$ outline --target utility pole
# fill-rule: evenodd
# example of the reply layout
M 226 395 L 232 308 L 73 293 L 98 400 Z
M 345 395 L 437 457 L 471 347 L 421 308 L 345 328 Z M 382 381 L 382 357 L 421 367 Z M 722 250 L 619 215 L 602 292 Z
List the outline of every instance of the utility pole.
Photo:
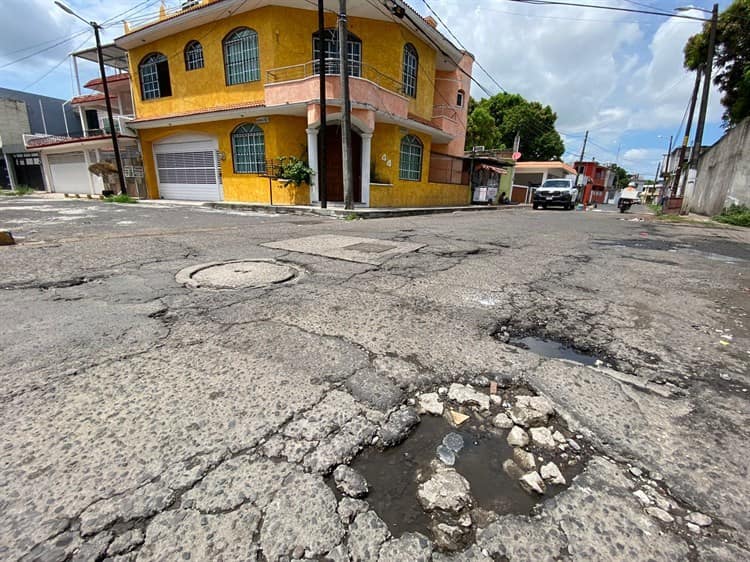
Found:
M 320 128 L 318 132 L 318 175 L 317 179 L 321 208 L 327 208 L 327 151 L 326 142 L 327 136 L 326 132 L 327 128 L 326 63 L 325 36 L 324 0 L 318 0 L 319 57 L 318 58 L 320 87 Z
M 351 136 L 351 102 L 349 92 L 348 56 L 347 49 L 348 37 L 346 7 L 346 0 L 340 0 L 340 11 L 338 23 L 338 33 L 342 102 L 342 157 L 344 200 L 345 209 L 350 210 L 354 209 L 353 200 L 353 170 Z
M 682 143 L 679 155 L 678 166 L 675 172 L 675 178 L 673 183 L 671 197 L 677 197 L 679 189 L 679 195 L 683 194 L 684 189 L 679 185 L 687 147 L 689 143 L 689 137 L 692 125 L 702 73 L 702 69 L 699 67 L 696 72 L 696 78 L 692 95 L 688 118 Z
M 700 154 L 706 117 L 708 100 L 710 91 L 712 69 L 714 56 L 716 32 L 718 20 L 718 4 L 713 5 L 707 56 L 704 69 L 704 79 L 702 96 L 698 122 L 689 167 L 693 169 L 697 169 L 697 162 Z
M 588 129 L 585 133 L 585 135 L 582 148 L 581 153 L 579 160 L 579 163 L 582 167 L 583 163 L 583 159 L 585 154 L 585 150 L 589 133 Z M 579 170 L 580 166 L 576 166 L 576 176 L 575 185 L 577 189 L 580 175 L 580 171 Z M 582 196 L 582 194 L 578 194 Z M 585 188 L 584 191 L 585 193 Z

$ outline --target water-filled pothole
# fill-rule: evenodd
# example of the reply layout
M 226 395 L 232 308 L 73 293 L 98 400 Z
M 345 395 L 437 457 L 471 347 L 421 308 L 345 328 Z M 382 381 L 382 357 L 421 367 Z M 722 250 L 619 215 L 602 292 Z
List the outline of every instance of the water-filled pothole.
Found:
M 397 538 L 406 532 L 420 532 L 432 538 L 439 549 L 455 551 L 472 541 L 475 529 L 501 514 L 530 514 L 546 499 L 564 491 L 573 478 L 583 470 L 587 454 L 579 436 L 573 436 L 554 414 L 551 405 L 546 412 L 539 409 L 539 404 L 526 387 L 503 390 L 491 397 L 469 386 L 451 385 L 450 395 L 433 393 L 419 396 L 418 403 L 427 395 L 444 415 L 424 414 L 416 428 L 401 445 L 381 450 L 371 446 L 356 457 L 350 466 L 366 479 L 369 491 L 365 499 Z M 522 480 L 530 477 L 541 488 L 535 491 L 523 485 Z M 471 393 L 481 402 L 487 401 L 483 406 L 472 400 Z M 512 433 L 523 440 L 513 443 Z M 462 393 L 470 398 L 453 400 Z M 455 450 L 455 464 L 449 449 Z
M 509 344 L 519 347 L 548 358 L 565 359 L 587 365 L 597 365 L 598 358 L 580 351 L 569 345 L 561 343 L 557 341 L 531 336 L 517 338 L 511 337 L 508 341 Z

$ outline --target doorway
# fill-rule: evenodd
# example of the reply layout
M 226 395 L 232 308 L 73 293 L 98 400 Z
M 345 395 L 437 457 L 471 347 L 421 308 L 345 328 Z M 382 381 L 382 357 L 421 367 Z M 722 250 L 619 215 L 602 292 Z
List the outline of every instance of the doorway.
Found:
M 333 202 L 344 202 L 342 144 L 342 130 L 340 122 L 326 126 L 325 132 L 326 154 L 326 172 L 327 200 Z M 353 198 L 355 203 L 361 203 L 362 199 L 361 181 L 362 177 L 361 163 L 362 141 L 360 135 L 352 128 L 351 135 L 353 170 Z

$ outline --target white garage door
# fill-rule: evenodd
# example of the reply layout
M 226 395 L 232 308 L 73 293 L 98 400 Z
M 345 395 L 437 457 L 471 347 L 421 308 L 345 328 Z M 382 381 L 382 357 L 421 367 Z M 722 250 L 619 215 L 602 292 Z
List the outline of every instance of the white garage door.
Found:
M 53 154 L 48 156 L 50 171 L 55 192 L 61 193 L 91 194 L 90 190 L 89 173 L 87 169 L 83 152 L 72 152 L 64 154 Z
M 167 142 L 154 145 L 154 155 L 160 196 L 165 199 L 209 201 L 222 200 L 221 179 L 217 156 L 217 141 L 203 141 Z

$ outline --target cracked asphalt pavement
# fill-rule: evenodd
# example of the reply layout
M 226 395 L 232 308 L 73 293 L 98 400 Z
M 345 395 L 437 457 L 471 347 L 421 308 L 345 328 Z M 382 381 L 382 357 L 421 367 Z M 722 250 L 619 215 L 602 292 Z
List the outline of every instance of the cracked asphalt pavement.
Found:
M 0 558 L 4 560 L 556 560 L 750 560 L 750 490 L 747 459 L 750 370 L 750 230 L 632 220 L 635 214 L 510 210 L 348 222 L 320 217 L 256 214 L 168 204 L 109 205 L 97 202 L 27 198 L 0 201 L 0 228 L 11 229 L 19 244 L 0 248 Z M 374 510 L 335 495 L 326 475 L 376 440 L 395 443 L 415 420 L 408 400 L 456 381 L 484 389 L 492 380 L 519 380 L 552 401 L 558 415 L 593 447 L 587 466 L 565 491 L 546 501 L 531 516 L 502 514 L 479 524 L 472 544 L 462 553 L 441 552 L 422 534 L 393 536 Z M 178 271 L 204 263 L 234 260 L 277 260 L 302 273 L 292 282 L 235 290 L 184 287 L 174 279 Z M 366 263 L 270 247 L 280 241 L 321 235 L 408 242 L 417 250 Z M 596 368 L 538 355 L 505 342 L 525 335 L 562 342 L 602 360 Z

